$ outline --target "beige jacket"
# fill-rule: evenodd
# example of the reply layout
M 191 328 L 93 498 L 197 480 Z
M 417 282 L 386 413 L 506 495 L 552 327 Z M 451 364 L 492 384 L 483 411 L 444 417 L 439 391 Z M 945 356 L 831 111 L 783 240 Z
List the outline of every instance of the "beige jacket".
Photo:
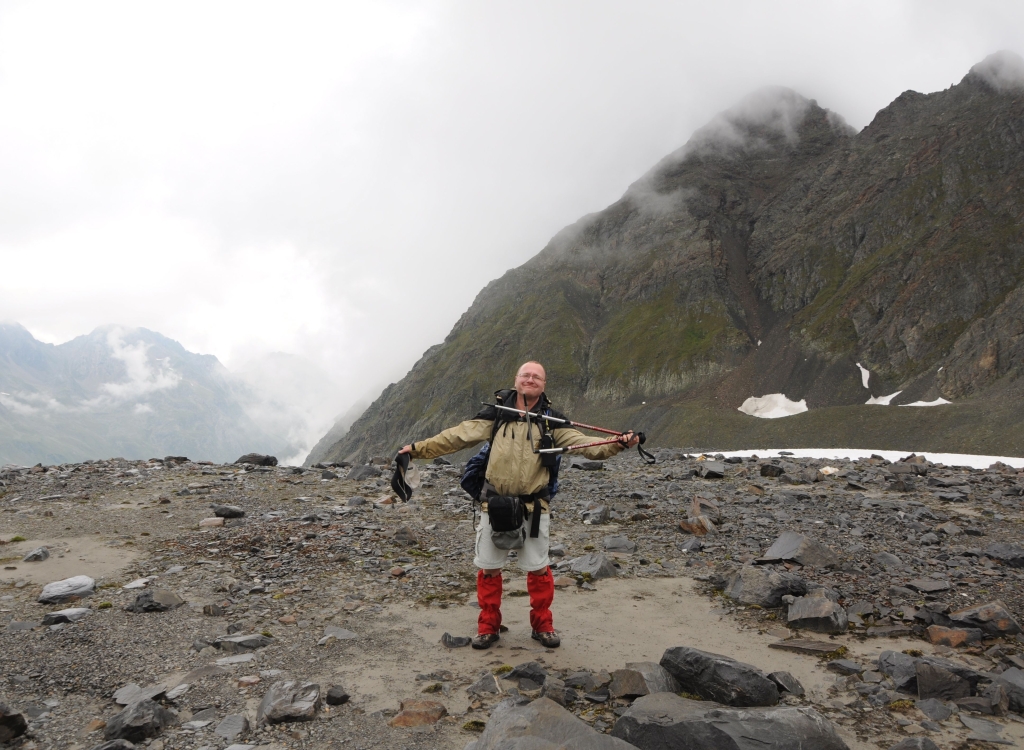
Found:
M 540 455 L 532 453 L 539 446 L 541 430 L 535 422 L 532 426 L 532 443 L 529 439 L 526 421 L 502 423 L 492 444 L 485 478 L 501 495 L 523 495 L 536 493 L 546 487 L 549 481 L 549 471 L 540 463 Z M 433 437 L 412 443 L 412 458 L 429 459 L 459 451 L 489 440 L 493 426 L 492 420 L 472 419 L 445 430 Z M 556 448 L 593 442 L 602 438 L 590 437 L 573 428 L 556 428 L 551 431 Z M 625 449 L 621 444 L 612 443 L 576 451 L 591 459 L 600 460 L 612 457 Z M 547 503 L 542 501 L 542 509 L 547 511 Z

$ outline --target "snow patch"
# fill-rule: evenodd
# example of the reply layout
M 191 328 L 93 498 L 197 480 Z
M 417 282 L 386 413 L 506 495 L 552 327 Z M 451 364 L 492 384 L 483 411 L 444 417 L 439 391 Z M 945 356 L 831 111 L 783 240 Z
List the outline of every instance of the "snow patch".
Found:
M 879 455 L 888 460 L 894 462 L 912 453 L 923 456 L 932 463 L 940 463 L 947 466 L 965 466 L 984 470 L 999 461 L 1015 468 L 1024 468 L 1024 457 L 1014 457 L 968 454 L 934 453 L 909 450 L 898 451 L 892 450 L 877 450 L 838 448 L 782 448 L 780 449 L 763 449 L 720 452 L 725 456 L 749 457 L 755 455 L 762 459 L 779 456 L 780 450 L 796 457 L 820 459 L 849 461 L 868 458 L 873 455 Z
M 893 399 L 902 393 L 902 391 L 898 391 L 889 395 L 880 397 L 870 397 L 865 403 L 869 405 L 889 405 Z
M 798 401 L 793 401 L 787 398 L 783 393 L 767 394 L 762 397 L 751 397 L 745 400 L 738 410 L 751 416 L 762 418 L 778 418 L 790 416 L 808 411 L 805 398 Z
M 869 388 L 869 381 L 871 373 L 858 362 L 857 361 L 856 366 L 860 369 L 862 382 L 864 388 Z
M 931 402 L 919 401 L 908 404 L 900 405 L 903 406 L 926 407 L 938 406 L 952 403 L 949 401 L 941 397 Z

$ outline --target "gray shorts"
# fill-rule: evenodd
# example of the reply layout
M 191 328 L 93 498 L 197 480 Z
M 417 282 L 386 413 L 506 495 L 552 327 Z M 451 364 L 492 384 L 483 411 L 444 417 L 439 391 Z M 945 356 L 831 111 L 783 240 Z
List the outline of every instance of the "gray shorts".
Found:
M 538 538 L 530 538 L 529 531 L 532 519 L 528 517 L 524 523 L 527 534 L 523 548 L 517 550 L 517 564 L 520 569 L 527 572 L 541 570 L 551 565 L 548 554 L 549 546 L 549 530 L 550 516 L 546 513 L 541 513 Z M 491 528 L 487 512 L 481 512 L 481 519 L 476 528 L 476 539 L 474 565 L 481 569 L 498 569 L 503 568 L 508 558 L 509 551 L 496 548 L 491 539 Z

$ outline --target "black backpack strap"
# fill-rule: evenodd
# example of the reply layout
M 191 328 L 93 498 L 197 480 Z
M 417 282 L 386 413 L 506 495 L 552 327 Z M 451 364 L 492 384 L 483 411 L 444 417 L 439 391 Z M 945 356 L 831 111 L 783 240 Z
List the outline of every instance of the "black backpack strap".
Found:
M 542 510 L 541 505 L 541 498 L 535 494 L 533 502 L 533 510 L 531 517 L 530 538 L 538 538 L 539 534 L 539 529 Z

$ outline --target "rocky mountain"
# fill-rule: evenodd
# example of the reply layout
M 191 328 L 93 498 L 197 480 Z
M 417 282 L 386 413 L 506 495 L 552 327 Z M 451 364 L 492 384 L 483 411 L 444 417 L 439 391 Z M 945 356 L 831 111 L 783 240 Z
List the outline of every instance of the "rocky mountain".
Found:
M 188 352 L 177 342 L 152 331 L 106 326 L 57 346 L 39 342 L 22 325 L 0 323 L 0 464 L 58 463 L 102 457 L 144 458 L 183 455 L 198 459 L 230 461 L 249 451 L 285 454 L 290 447 L 286 440 L 264 429 L 248 412 L 255 400 L 251 390 L 230 375 L 215 357 Z
M 657 444 L 721 449 L 775 445 L 861 446 L 1022 455 L 1024 444 L 1018 425 L 1024 413 L 1019 376 L 1024 355 L 1024 59 L 1001 52 L 974 66 L 958 85 L 937 93 L 904 92 L 857 133 L 838 116 L 788 89 L 762 90 L 720 115 L 633 185 L 617 203 L 561 231 L 538 255 L 484 288 L 442 344 L 429 349 L 400 383 L 390 385 L 324 457 L 335 460 L 388 452 L 469 416 L 498 388 L 509 386 L 518 363 L 537 358 L 549 369 L 548 392 L 558 407 L 582 420 L 645 430 Z M 760 419 L 738 411 L 748 398 L 779 393 L 807 411 L 781 419 Z M 904 405 L 940 400 L 952 402 L 930 409 Z

